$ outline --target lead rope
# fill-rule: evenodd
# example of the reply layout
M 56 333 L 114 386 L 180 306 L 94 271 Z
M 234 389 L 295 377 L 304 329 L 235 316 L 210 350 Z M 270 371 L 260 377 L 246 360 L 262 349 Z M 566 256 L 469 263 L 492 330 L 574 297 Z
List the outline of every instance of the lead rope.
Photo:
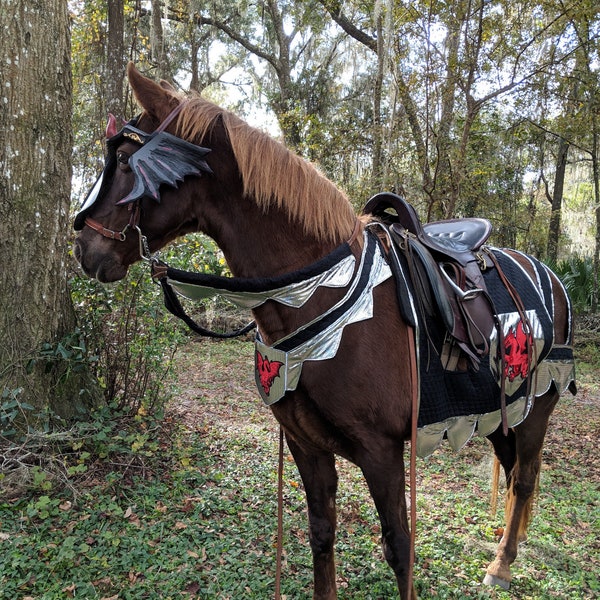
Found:
M 275 592 L 274 596 L 275 600 L 281 600 L 281 584 L 283 553 L 283 478 L 284 460 L 283 456 L 284 452 L 284 434 L 283 429 L 280 424 L 279 437 L 278 482 L 277 496 L 278 498 L 277 521 L 276 567 L 275 584 Z M 359 219 L 356 219 L 352 234 L 347 243 L 350 245 L 356 240 L 361 230 L 361 223 Z
M 281 580 L 282 568 L 283 546 L 283 474 L 284 462 L 283 458 L 284 446 L 284 438 L 283 429 L 280 425 L 279 436 L 279 453 L 278 476 L 278 500 L 277 523 L 276 565 L 275 588 L 275 600 L 280 600 L 281 596 Z

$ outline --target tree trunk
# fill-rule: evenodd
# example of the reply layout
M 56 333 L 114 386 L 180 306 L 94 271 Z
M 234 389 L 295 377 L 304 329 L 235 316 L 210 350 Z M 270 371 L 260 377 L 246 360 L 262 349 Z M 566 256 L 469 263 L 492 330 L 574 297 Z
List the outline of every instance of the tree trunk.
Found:
M 85 404 L 81 372 L 68 359 L 76 350 L 58 342 L 74 330 L 75 320 L 67 285 L 66 266 L 68 259 L 69 206 L 72 150 L 71 111 L 70 33 L 67 0 L 14 0 L 4 3 L 0 12 L 0 82 L 0 219 L 0 389 L 1 393 L 0 428 L 5 431 L 13 426 L 39 425 L 39 414 L 52 412 L 68 418 Z M 13 415 L 6 412 L 10 404 Z
M 593 312 L 597 312 L 600 304 L 600 204 L 600 149 L 598 141 L 600 133 L 598 126 L 598 119 L 595 113 L 592 118 L 592 162 L 593 182 L 595 213 L 595 240 L 593 261 L 594 275 L 592 299 L 591 308 Z
M 160 0 L 152 0 L 152 21 L 151 36 L 152 58 L 154 63 L 157 67 L 159 77 L 168 81 L 171 80 L 171 75 L 166 52 L 164 36 L 162 24 L 162 10 Z
M 383 19 L 380 11 L 377 20 L 377 73 L 374 81 L 373 102 L 373 148 L 372 165 L 371 188 L 374 192 L 382 190 L 383 172 L 382 161 L 383 147 L 382 106 L 382 92 L 386 58 L 384 50 L 385 46 L 384 41 Z
M 556 165 L 555 178 L 551 204 L 551 212 L 549 226 L 547 248 L 547 258 L 552 264 L 556 264 L 558 257 L 558 252 L 561 222 L 562 203 L 569 145 L 567 141 L 560 137 Z
M 107 5 L 108 32 L 107 47 L 107 59 L 105 85 L 106 111 L 116 116 L 119 120 L 125 116 L 123 87 L 124 82 L 125 64 L 124 33 L 124 0 L 108 0 Z

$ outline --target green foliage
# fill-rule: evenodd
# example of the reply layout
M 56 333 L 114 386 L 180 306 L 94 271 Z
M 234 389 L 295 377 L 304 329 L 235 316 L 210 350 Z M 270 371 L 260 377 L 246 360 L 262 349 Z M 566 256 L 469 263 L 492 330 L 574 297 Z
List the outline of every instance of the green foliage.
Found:
M 127 278 L 112 286 L 105 286 L 87 278 L 75 277 L 71 280 L 71 288 L 84 343 L 77 346 L 82 351 L 87 350 L 87 362 L 102 388 L 107 405 L 117 410 L 134 415 L 142 408 L 148 412 L 160 410 L 166 398 L 169 372 L 172 356 L 177 344 L 182 338 L 182 329 L 161 309 L 158 289 L 151 283 L 146 265 L 133 265 Z
M 27 403 L 20 400 L 19 397 L 23 392 L 23 388 L 17 388 L 13 389 L 3 388 L 0 400 L 0 437 L 8 438 L 14 436 L 17 432 L 16 423 L 25 411 L 31 411 L 34 407 Z
M 275 421 L 241 382 L 252 350 L 248 342 L 190 343 L 181 359 L 181 373 L 188 373 L 192 364 L 202 368 L 206 385 L 194 392 L 199 408 L 192 414 L 175 409 L 170 418 L 185 414 L 187 426 L 155 429 L 146 421 L 140 421 L 141 438 L 108 425 L 102 414 L 92 426 L 93 444 L 85 434 L 63 447 L 63 460 L 70 466 L 84 465 L 89 469 L 77 477 L 77 497 L 54 485 L 46 470 L 37 470 L 37 492 L 7 500 L 0 494 L 0 600 L 32 596 L 50 600 L 71 597 L 93 600 L 115 596 L 126 598 L 246 598 L 260 600 L 273 596 L 275 570 L 277 437 Z M 562 597 L 582 600 L 597 596 L 600 591 L 597 575 L 598 488 L 598 455 L 591 439 L 598 426 L 598 415 L 589 384 L 596 379 L 592 372 L 582 383 L 581 397 L 562 399 L 553 418 L 541 476 L 541 490 L 527 542 L 520 545 L 510 592 L 482 587 L 481 581 L 499 540 L 502 515 L 489 516 L 490 449 L 486 441 L 477 437 L 457 455 L 445 447 L 418 465 L 416 586 L 420 599 L 471 598 L 506 600 Z M 398 597 L 393 574 L 382 558 L 377 517 L 360 470 L 339 460 L 337 566 L 340 600 L 375 600 Z M 284 460 L 284 559 L 282 593 L 295 600 L 308 600 L 312 594 L 312 570 L 303 487 L 293 461 Z M 116 445 L 111 459 L 101 461 L 91 450 L 99 442 Z
M 55 370 L 59 370 L 61 379 L 65 379 L 69 377 L 71 373 L 82 373 L 95 366 L 98 360 L 97 356 L 88 352 L 86 346 L 86 342 L 81 330 L 77 326 L 73 331 L 68 333 L 60 340 L 52 344 L 47 342 L 43 344 L 37 355 L 29 360 L 26 368 L 29 373 L 38 365 L 42 367 L 46 373 Z M 85 393 L 85 390 L 81 390 L 80 393 Z
M 588 256 L 584 257 L 573 255 L 567 259 L 558 263 L 556 267 L 556 273 L 561 279 L 570 295 L 575 312 L 585 312 L 590 310 L 593 298 L 595 281 L 593 263 L 593 258 Z
M 172 243 L 166 251 L 165 258 L 171 266 L 193 271 L 222 276 L 226 276 L 230 274 L 228 267 L 222 253 L 213 241 L 205 235 L 201 234 L 190 234 Z

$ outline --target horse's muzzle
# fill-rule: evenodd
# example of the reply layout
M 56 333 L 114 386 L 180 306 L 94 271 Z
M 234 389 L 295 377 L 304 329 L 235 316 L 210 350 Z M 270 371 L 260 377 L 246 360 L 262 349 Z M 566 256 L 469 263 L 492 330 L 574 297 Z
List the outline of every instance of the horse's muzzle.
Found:
M 128 268 L 119 261 L 109 254 L 95 254 L 89 250 L 84 240 L 76 238 L 73 247 L 73 255 L 86 275 L 103 283 L 108 283 L 117 281 L 122 279 L 127 275 Z

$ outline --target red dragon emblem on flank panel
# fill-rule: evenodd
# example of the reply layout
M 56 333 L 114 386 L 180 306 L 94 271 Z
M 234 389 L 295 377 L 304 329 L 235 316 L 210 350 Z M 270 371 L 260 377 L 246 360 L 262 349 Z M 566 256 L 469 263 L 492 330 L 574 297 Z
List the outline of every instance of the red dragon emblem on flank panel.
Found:
M 276 377 L 278 377 L 280 370 L 283 365 L 283 363 L 279 361 L 270 361 L 266 355 L 263 357 L 261 353 L 257 350 L 256 355 L 256 368 L 258 372 L 261 385 L 266 395 L 269 395 L 271 387 Z
M 528 352 L 528 348 L 533 345 L 533 340 L 531 334 L 528 335 L 524 330 L 522 321 L 520 321 L 516 327 L 512 327 L 504 339 L 504 352 L 505 366 L 504 375 L 512 382 L 518 377 L 524 379 L 528 376 L 530 363 Z

